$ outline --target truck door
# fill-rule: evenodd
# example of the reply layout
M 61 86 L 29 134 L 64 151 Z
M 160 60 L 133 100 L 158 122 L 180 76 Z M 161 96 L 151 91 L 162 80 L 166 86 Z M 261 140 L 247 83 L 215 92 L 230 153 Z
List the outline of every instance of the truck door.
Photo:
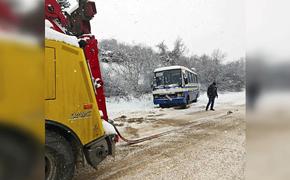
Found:
M 52 100 L 56 98 L 56 57 L 55 50 L 54 48 L 46 47 L 45 50 L 45 70 L 44 68 L 45 76 L 44 74 L 45 82 L 45 99 L 48 100 Z

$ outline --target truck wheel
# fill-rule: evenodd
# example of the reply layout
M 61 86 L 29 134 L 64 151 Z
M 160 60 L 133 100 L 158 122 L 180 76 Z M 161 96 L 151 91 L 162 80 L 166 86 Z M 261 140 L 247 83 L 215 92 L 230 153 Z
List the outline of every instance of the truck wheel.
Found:
M 24 138 L 25 134 L 24 135 L 20 134 L 16 134 L 9 132 L 7 132 L 2 129 L 0 131 L 0 143 L 1 141 L 0 150 L 0 179 L 18 180 L 19 179 L 29 179 L 34 176 L 37 170 L 36 169 L 39 165 L 41 160 L 39 159 L 40 155 L 38 147 L 38 144 L 34 144 L 36 139 Z
M 57 133 L 52 131 L 46 131 L 46 135 L 45 154 L 45 179 L 48 180 L 71 180 L 73 176 L 75 167 L 75 163 L 73 151 L 71 146 L 69 142 L 63 137 Z

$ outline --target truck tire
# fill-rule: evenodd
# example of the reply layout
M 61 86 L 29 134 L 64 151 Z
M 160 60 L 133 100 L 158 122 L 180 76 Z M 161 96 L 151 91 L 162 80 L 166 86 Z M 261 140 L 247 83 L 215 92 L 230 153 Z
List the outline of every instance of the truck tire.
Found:
M 5 132 L 2 128 L 0 131 L 0 143 L 1 141 L 0 150 L 0 179 L 18 180 L 21 179 L 31 179 L 31 176 L 35 175 L 35 169 L 40 163 L 40 155 L 39 150 L 36 146 L 39 144 L 34 144 L 36 139 L 24 138 L 25 134 L 17 134 L 9 132 Z
M 74 174 L 75 166 L 75 160 L 72 148 L 70 143 L 63 137 L 57 133 L 52 131 L 46 131 L 45 150 L 45 179 L 48 180 L 71 180 Z

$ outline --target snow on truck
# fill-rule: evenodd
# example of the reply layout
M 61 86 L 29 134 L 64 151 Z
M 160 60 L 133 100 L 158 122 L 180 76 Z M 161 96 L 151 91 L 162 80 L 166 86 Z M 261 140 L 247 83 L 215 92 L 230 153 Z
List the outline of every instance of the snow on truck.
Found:
M 154 70 L 153 91 L 153 100 L 154 104 L 158 105 L 163 108 L 168 107 L 177 106 L 181 106 L 185 107 L 189 104 L 198 100 L 200 87 L 197 73 L 190 69 L 182 66 L 169 66 L 167 67 L 158 68 Z

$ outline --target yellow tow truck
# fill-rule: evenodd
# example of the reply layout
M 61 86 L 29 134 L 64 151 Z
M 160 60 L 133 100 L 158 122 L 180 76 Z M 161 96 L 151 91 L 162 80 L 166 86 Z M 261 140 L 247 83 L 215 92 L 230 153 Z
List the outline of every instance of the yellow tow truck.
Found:
M 102 124 L 107 122 L 102 120 L 99 111 L 95 96 L 95 91 L 88 65 L 82 49 L 63 42 L 45 39 L 45 43 L 45 108 L 45 128 L 46 132 L 45 139 L 45 173 L 46 179 L 71 179 L 74 173 L 75 166 L 88 162 L 91 166 L 95 167 L 109 155 L 113 155 L 115 150 L 115 141 L 114 143 L 115 134 L 106 134 Z

